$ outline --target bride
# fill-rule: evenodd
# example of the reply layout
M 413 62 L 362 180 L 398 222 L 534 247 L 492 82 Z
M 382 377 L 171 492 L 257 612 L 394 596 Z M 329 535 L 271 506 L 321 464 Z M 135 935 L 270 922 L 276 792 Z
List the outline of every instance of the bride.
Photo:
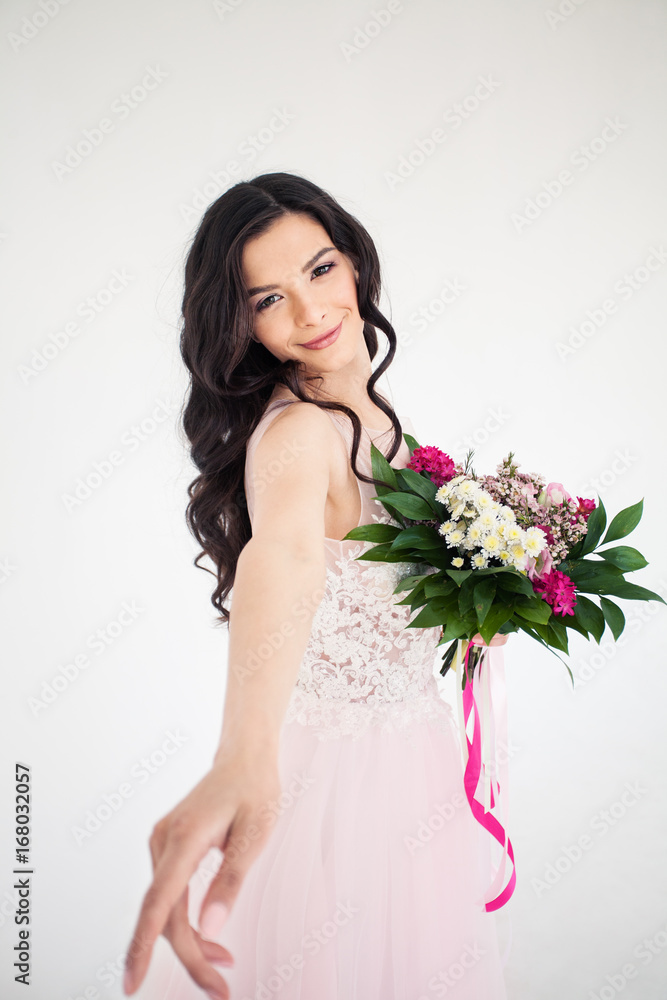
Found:
M 204 990 L 212 997 L 285 997 L 303 1000 L 429 1000 L 455 989 L 457 1000 L 505 1000 L 494 920 L 478 903 L 486 880 L 484 849 L 477 826 L 466 808 L 454 715 L 438 693 L 434 672 L 439 629 L 406 629 L 411 612 L 393 592 L 406 566 L 358 561 L 366 543 L 344 539 L 355 525 L 389 518 L 376 498 L 369 453 L 371 440 L 398 469 L 410 460 L 400 419 L 374 386 L 394 357 L 397 335 L 379 310 L 380 270 L 376 248 L 363 226 L 322 189 L 296 174 L 270 173 L 235 185 L 206 210 L 186 262 L 181 353 L 191 377 L 183 424 L 199 474 L 189 487 L 187 523 L 211 563 L 217 584 L 210 600 L 229 629 L 229 662 L 221 735 L 210 769 L 185 798 L 156 823 L 149 841 L 153 870 L 126 957 L 124 992 L 164 1000 L 194 1000 Z M 168 973 L 152 955 L 161 934 L 174 952 Z M 219 859 L 205 890 L 196 879 L 213 855 Z M 373 371 L 380 330 L 390 349 Z

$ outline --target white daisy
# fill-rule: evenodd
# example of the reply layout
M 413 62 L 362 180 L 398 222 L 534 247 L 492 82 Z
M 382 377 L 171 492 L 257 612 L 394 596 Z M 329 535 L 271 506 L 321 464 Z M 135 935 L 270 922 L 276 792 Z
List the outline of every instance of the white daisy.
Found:
M 547 541 L 545 533 L 541 529 L 534 527 L 530 527 L 526 530 L 524 542 L 527 553 L 533 557 L 537 556 L 547 545 Z
M 460 557 L 456 557 L 452 559 L 452 566 L 457 569 L 462 567 L 464 564 L 464 560 Z
M 467 539 L 476 544 L 480 542 L 483 534 L 483 529 L 479 522 L 479 518 L 470 524 L 467 530 Z
M 459 528 L 455 528 L 446 535 L 446 541 L 449 546 L 456 546 L 461 543 L 465 536 L 465 532 Z
M 521 543 L 523 536 L 522 530 L 517 524 L 506 524 L 504 536 L 508 543 L 516 542 Z
M 458 487 L 458 495 L 463 499 L 474 499 L 481 489 L 475 481 L 469 479 L 463 481 Z
M 481 511 L 489 509 L 492 502 L 491 496 L 485 490 L 480 490 L 479 493 L 475 499 L 475 504 L 478 511 Z
M 527 564 L 527 555 L 525 549 L 520 545 L 515 545 L 510 548 L 512 564 L 518 569 L 524 569 Z
M 497 533 L 491 532 L 482 540 L 482 546 L 485 552 L 490 555 L 495 555 L 500 551 L 503 546 L 502 540 Z
M 498 520 L 494 512 L 490 509 L 482 512 L 479 516 L 476 523 L 478 523 L 482 529 L 487 531 L 495 529 Z
M 476 553 L 472 558 L 472 563 L 474 568 L 480 569 L 488 567 L 488 561 L 485 556 L 481 553 Z
M 438 529 L 439 533 L 444 535 L 451 531 L 456 526 L 454 521 L 448 520 L 440 524 Z

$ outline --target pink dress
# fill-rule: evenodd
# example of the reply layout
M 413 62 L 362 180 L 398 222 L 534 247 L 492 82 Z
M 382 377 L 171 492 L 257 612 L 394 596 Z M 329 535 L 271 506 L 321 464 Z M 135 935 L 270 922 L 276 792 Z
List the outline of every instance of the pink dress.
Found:
M 440 628 L 405 629 L 413 614 L 392 591 L 403 576 L 419 571 L 414 564 L 355 561 L 371 543 L 326 539 L 326 593 L 315 613 L 309 639 L 281 732 L 280 769 L 283 793 L 270 837 L 248 872 L 218 940 L 235 956 L 234 969 L 220 969 L 234 1000 L 429 1000 L 451 996 L 457 1000 L 506 1000 L 494 913 L 485 912 L 481 900 L 492 878 L 490 839 L 474 820 L 464 795 L 462 757 L 455 715 L 439 693 L 438 673 L 443 647 L 436 649 Z M 138 997 L 142 1000 L 194 1000 L 207 996 L 191 979 L 162 937 Z M 221 859 L 220 851 L 209 851 L 190 883 L 190 920 L 196 927 L 200 903 Z M 245 486 L 250 518 L 253 512 L 253 452 L 262 433 L 288 400 L 273 400 L 247 443 Z M 392 519 L 375 497 L 375 486 L 358 481 L 362 502 L 359 524 Z M 351 455 L 352 428 L 345 414 L 329 412 Z M 370 476 L 370 437 L 364 429 L 357 466 Z M 405 439 L 391 465 L 404 468 L 410 455 Z M 392 432 L 373 438 L 386 453 Z M 414 433 L 408 418 L 402 417 L 403 430 Z

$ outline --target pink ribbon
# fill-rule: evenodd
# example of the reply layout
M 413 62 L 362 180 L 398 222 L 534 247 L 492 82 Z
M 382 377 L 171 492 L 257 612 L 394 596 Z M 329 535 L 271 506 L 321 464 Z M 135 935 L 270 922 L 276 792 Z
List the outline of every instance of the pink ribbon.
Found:
M 466 681 L 462 694 L 464 717 L 464 730 L 467 747 L 467 759 L 464 775 L 464 784 L 467 798 L 473 815 L 503 848 L 502 859 L 489 890 L 489 894 L 496 892 L 504 881 L 507 856 L 512 864 L 512 872 L 508 883 L 504 889 L 484 905 L 486 912 L 498 909 L 508 901 L 514 890 L 516 882 L 513 847 L 504 827 L 491 811 L 499 803 L 500 785 L 497 775 L 487 772 L 487 766 L 482 760 L 482 739 L 487 739 L 494 750 L 491 756 L 494 765 L 493 770 L 497 771 L 495 748 L 495 729 L 490 699 L 490 678 L 489 647 L 478 635 L 467 646 L 463 665 Z M 474 644 L 482 647 L 481 658 L 472 677 L 468 673 L 470 649 Z M 491 727 L 491 732 L 482 734 L 478 702 L 481 688 L 483 703 L 487 707 L 485 723 Z M 487 789 L 486 802 L 482 803 L 476 797 L 480 777 L 484 778 Z M 475 719 L 472 742 L 468 735 L 467 726 L 471 713 Z M 491 647 L 502 645 L 507 637 L 494 637 L 491 641 Z M 502 730 L 506 729 L 506 719 L 503 711 Z M 505 769 L 504 780 L 508 776 Z

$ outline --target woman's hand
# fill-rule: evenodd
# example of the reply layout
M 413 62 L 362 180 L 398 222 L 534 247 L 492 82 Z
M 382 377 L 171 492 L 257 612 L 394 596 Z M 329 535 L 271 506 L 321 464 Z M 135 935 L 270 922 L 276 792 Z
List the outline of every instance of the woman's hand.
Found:
M 215 937 L 222 927 L 225 916 L 237 896 L 246 873 L 268 839 L 277 813 L 267 805 L 280 799 L 281 789 L 275 753 L 218 753 L 212 768 L 182 801 L 156 824 L 149 841 L 154 873 L 153 880 L 144 897 L 132 940 L 127 953 L 124 992 L 129 995 L 136 990 L 146 974 L 155 941 L 161 933 L 168 939 L 174 951 L 196 984 L 213 996 L 226 1000 L 229 996 L 228 986 L 211 963 L 234 964 L 230 951 L 205 936 Z M 224 852 L 223 861 L 207 892 L 200 911 L 200 930 L 193 928 L 188 921 L 188 883 L 202 859 L 212 846 Z M 207 922 L 206 911 L 212 902 L 214 907 Z

